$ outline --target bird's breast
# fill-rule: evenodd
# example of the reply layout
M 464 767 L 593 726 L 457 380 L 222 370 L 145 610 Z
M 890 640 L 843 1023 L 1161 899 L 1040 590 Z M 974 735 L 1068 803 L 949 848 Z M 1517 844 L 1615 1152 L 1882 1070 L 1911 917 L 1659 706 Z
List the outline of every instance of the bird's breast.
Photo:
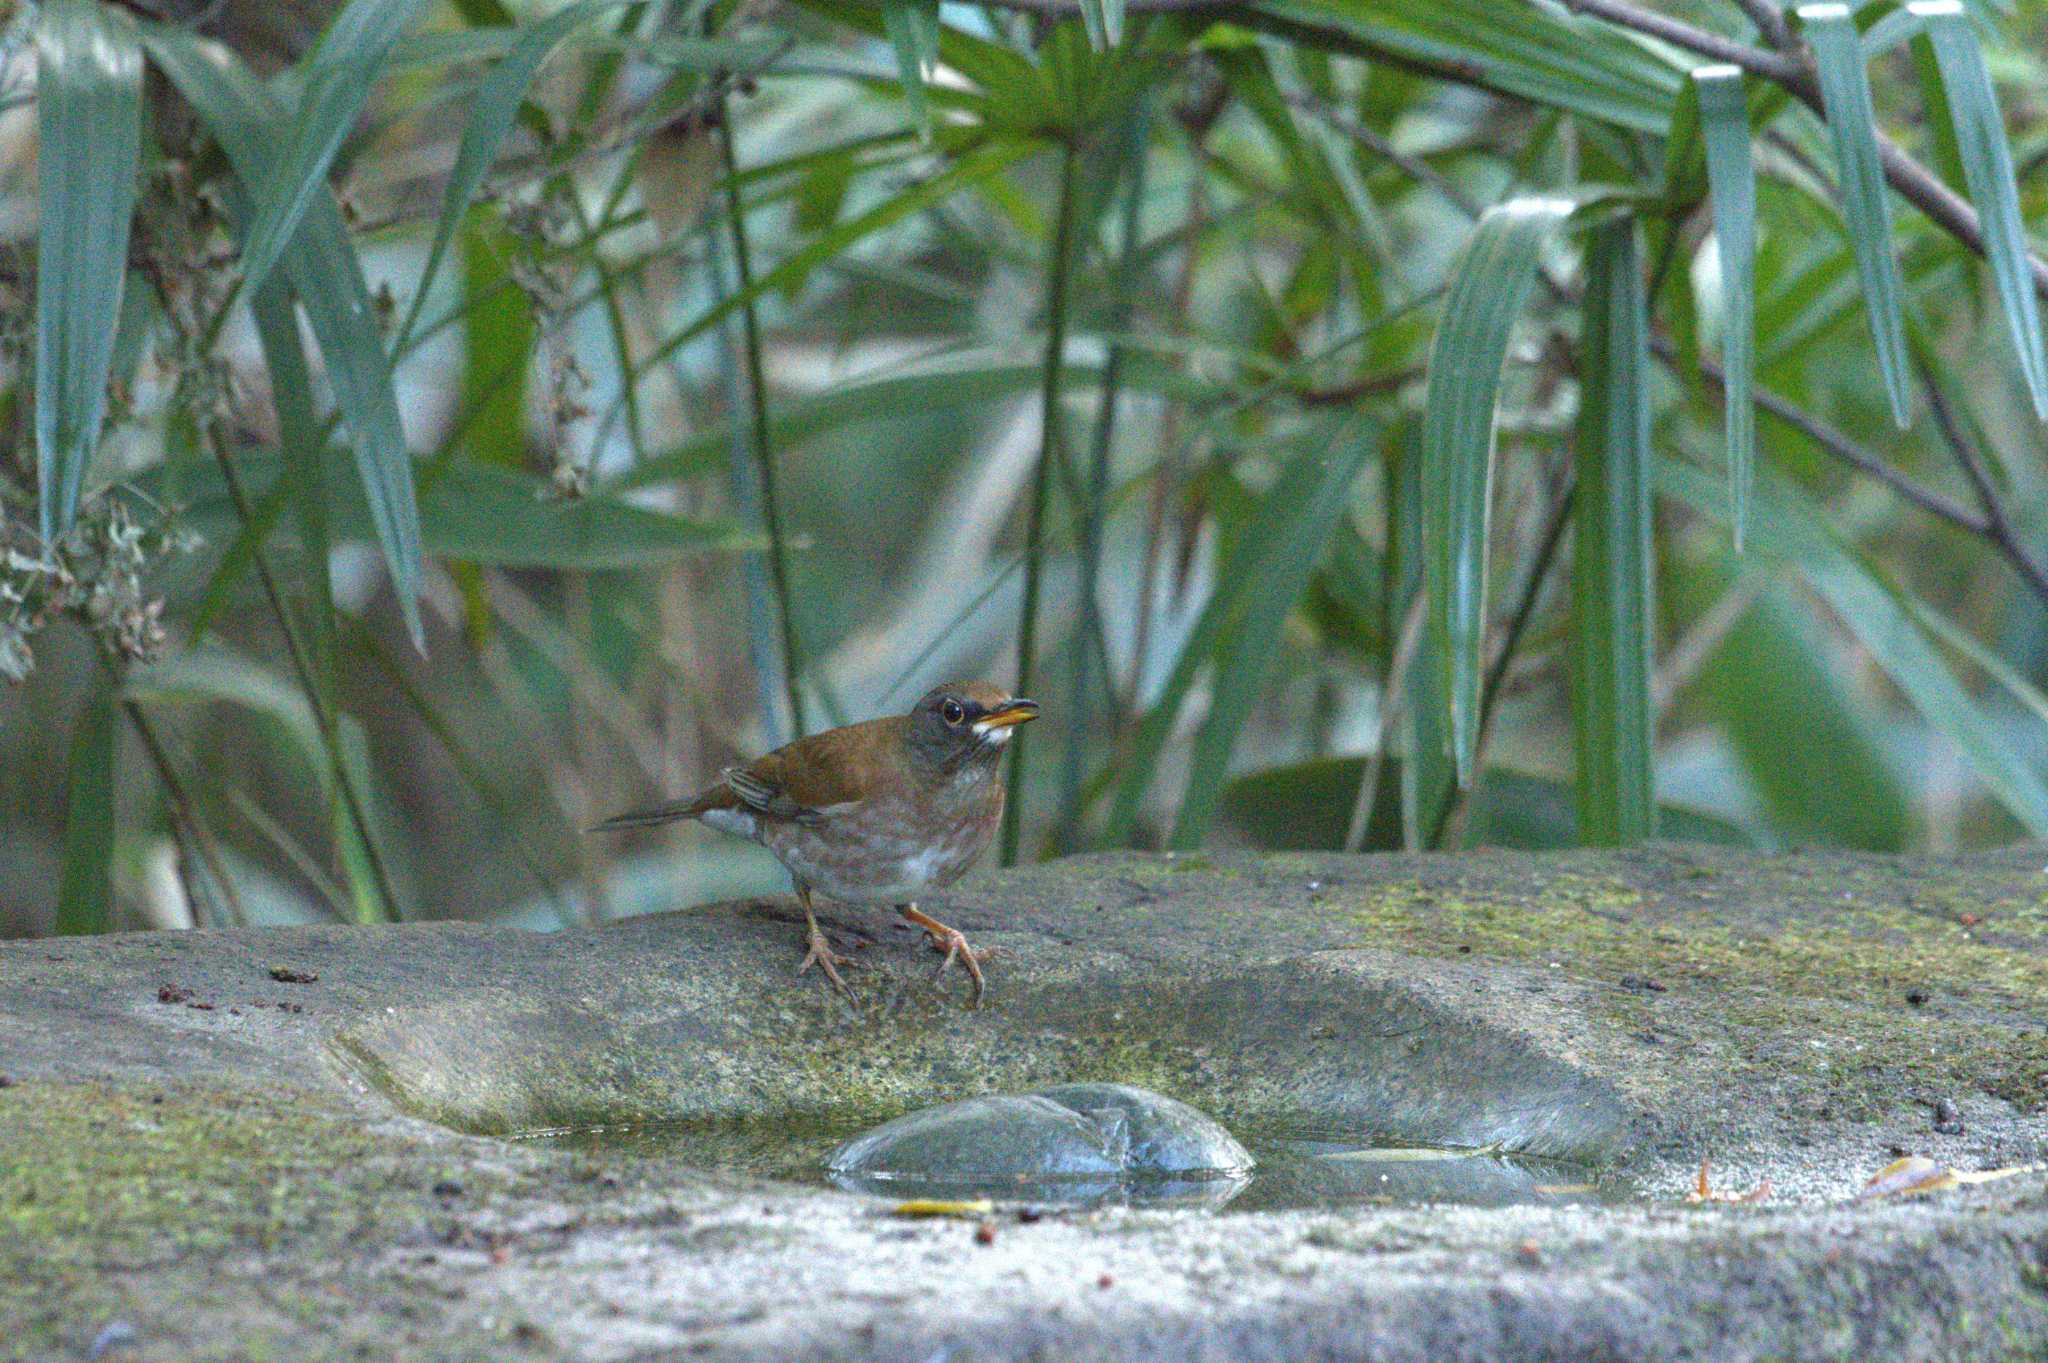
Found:
M 924 892 L 949 885 L 962 876 L 989 845 L 1000 818 L 1001 795 L 999 786 L 990 797 L 912 801 L 895 797 L 865 800 L 808 825 L 765 821 L 758 836 L 796 876 L 831 898 L 861 902 L 908 902 Z

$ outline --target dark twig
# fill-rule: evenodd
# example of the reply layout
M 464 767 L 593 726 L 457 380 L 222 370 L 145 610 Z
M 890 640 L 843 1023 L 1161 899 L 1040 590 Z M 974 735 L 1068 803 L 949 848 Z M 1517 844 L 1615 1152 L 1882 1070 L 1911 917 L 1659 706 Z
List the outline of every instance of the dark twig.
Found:
M 366 806 L 353 781 L 341 747 L 338 720 L 313 675 L 311 661 L 270 566 L 267 555 L 259 541 L 253 549 L 253 564 L 283 638 L 296 677 L 313 710 L 317 729 L 333 771 L 336 788 L 361 841 L 368 866 L 387 914 L 394 921 L 402 917 L 400 903 L 368 818 Z M 229 455 L 216 433 L 208 438 L 239 520 L 246 527 L 256 515 Z
M 1826 453 L 1887 486 L 1913 504 L 1971 534 L 1989 537 L 1989 521 L 1952 499 L 1922 485 L 1837 430 L 1770 391 L 1752 385 L 1753 402 L 1802 433 Z M 1675 371 L 1678 364 L 1675 347 L 1666 337 L 1652 336 L 1651 347 L 1657 358 Z M 1725 385 L 1725 374 L 1717 363 L 1702 356 L 1700 363 L 1702 373 L 1717 386 Z
M 141 742 L 169 797 L 174 831 L 182 853 L 188 837 L 227 901 L 233 922 L 245 926 L 251 922 L 232 879 L 228 875 L 217 840 L 198 814 L 196 804 L 146 715 L 134 701 L 123 701 L 122 707 Z M 180 872 L 188 898 L 197 910 L 197 899 L 193 892 L 193 881 L 181 855 Z
M 742 309 L 745 369 L 752 439 L 757 465 L 764 524 L 769 538 L 769 565 L 779 618 L 784 684 L 795 736 L 809 732 L 799 680 L 801 664 L 787 564 L 785 537 L 778 504 L 776 472 L 767 419 L 762 351 L 756 310 L 752 300 L 753 278 L 737 165 L 731 117 L 724 111 L 721 97 L 719 124 L 728 215 L 740 294 L 749 300 Z
M 1995 544 L 2037 595 L 2048 600 L 2048 570 L 2029 552 L 2013 528 L 1990 474 L 1989 466 L 1972 438 L 1965 432 L 1946 392 L 1924 363 L 1919 365 L 1920 375 L 1938 429 L 1968 479 L 1983 510 L 1985 526 L 1982 533 Z
M 1464 827 L 1473 794 L 1483 776 L 1481 763 L 1498 709 L 1498 700 L 1523 635 L 1534 616 L 1546 580 L 1563 541 L 1576 486 L 1576 475 L 1562 479 L 1547 511 L 1531 558 L 1523 575 L 1515 609 L 1507 622 L 1501 644 L 1484 677 L 1480 705 L 1480 728 L 1475 743 L 1472 783 L 1454 794 L 1443 807 L 1426 847 L 1438 850 L 1446 845 L 1445 839 Z

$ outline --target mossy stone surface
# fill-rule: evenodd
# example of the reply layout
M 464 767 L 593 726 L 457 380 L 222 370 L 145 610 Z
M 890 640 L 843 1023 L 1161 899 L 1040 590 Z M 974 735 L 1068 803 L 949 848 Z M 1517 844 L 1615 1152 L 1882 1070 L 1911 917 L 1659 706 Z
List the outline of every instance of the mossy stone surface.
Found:
M 111 1359 L 542 1358 L 1129 1358 L 2026 1358 L 2048 1351 L 2048 1181 L 2037 1173 L 1901 1205 L 1848 1202 L 1863 1178 L 1904 1149 L 1976 1169 L 2048 1159 L 2048 881 L 2040 849 L 1942 860 L 1829 855 L 1768 858 L 1717 849 L 1658 847 L 1634 852 L 1427 857 L 1094 856 L 975 879 L 927 910 L 1002 949 L 982 1010 L 888 914 L 825 906 L 827 929 L 860 960 L 853 1005 L 796 976 L 801 922 L 789 902 L 714 906 L 549 936 L 447 923 L 0 943 L 0 1359 L 79 1359 L 112 1323 L 134 1332 Z M 1637 1195 L 1627 1206 L 1371 1207 L 1249 1215 L 1108 1209 L 995 1226 L 900 1222 L 868 1200 L 694 1167 L 689 1159 L 567 1152 L 491 1137 L 549 1127 L 626 1122 L 877 1122 L 958 1098 L 1074 1082 L 1129 1082 L 1190 1103 L 1224 1122 L 1391 1143 L 1490 1145 L 1573 1162 Z M 1773 1181 L 1763 1206 L 1687 1208 L 1680 1199 L 1702 1156 L 1725 1188 Z

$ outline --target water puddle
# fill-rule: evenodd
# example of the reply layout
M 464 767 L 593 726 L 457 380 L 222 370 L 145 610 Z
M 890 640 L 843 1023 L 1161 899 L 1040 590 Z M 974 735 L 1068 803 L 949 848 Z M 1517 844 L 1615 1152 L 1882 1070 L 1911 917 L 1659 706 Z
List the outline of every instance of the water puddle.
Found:
M 588 1154 L 670 1160 L 705 1168 L 818 1186 L 894 1201 L 990 1199 L 1000 1203 L 1065 1206 L 1141 1205 L 1252 1211 L 1437 1203 L 1479 1206 L 1607 1203 L 1623 1200 L 1622 1190 L 1597 1182 L 1582 1165 L 1510 1155 L 1495 1149 L 1441 1148 L 1232 1128 L 1258 1163 L 1248 1175 L 1077 1174 L 958 1180 L 829 1172 L 832 1154 L 868 1127 L 867 1122 L 812 1122 L 734 1122 L 655 1124 L 532 1133 L 524 1138 Z

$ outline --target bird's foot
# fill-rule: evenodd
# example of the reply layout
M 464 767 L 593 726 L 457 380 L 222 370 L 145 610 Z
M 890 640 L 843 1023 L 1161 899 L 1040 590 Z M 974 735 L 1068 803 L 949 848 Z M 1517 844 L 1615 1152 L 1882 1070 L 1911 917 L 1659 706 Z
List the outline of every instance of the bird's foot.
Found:
M 802 976 L 815 964 L 834 988 L 847 997 L 852 997 L 852 991 L 838 972 L 837 966 L 856 964 L 854 958 L 839 953 L 833 949 L 822 931 L 814 923 L 810 926 L 808 952 L 795 973 Z
M 977 949 L 971 947 L 964 933 L 924 914 L 911 905 L 899 909 L 905 918 L 925 930 L 931 948 L 945 955 L 934 977 L 942 976 L 957 960 L 966 970 L 974 985 L 974 1002 L 979 1005 L 986 988 L 981 965 L 1002 955 L 1001 949 L 992 947 Z

